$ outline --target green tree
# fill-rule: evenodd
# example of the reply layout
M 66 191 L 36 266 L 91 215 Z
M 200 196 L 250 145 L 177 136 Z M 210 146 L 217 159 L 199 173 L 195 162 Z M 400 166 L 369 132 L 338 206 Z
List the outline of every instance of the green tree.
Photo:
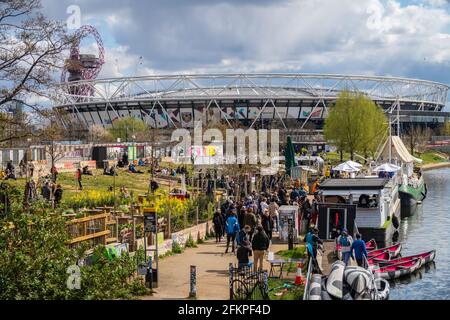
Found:
M 345 151 L 350 153 L 352 161 L 354 158 L 354 154 L 361 151 L 365 156 L 374 154 L 380 142 L 386 137 L 388 124 L 386 117 L 382 109 L 366 96 L 361 93 L 356 93 L 345 90 L 340 93 L 334 106 L 330 110 L 324 126 L 324 135 L 329 144 L 336 146 L 341 155 Z
M 136 140 L 140 140 L 148 134 L 149 128 L 147 124 L 143 121 L 139 119 L 132 117 L 124 117 L 126 118 L 121 118 L 114 121 L 112 125 L 112 128 L 108 129 L 110 133 L 115 139 L 119 138 L 123 141 L 132 141 L 132 135 L 136 136 Z
M 141 295 L 148 292 L 140 278 L 136 277 L 136 266 L 143 261 L 143 250 L 138 251 L 133 257 L 128 254 L 123 254 L 119 257 L 109 258 L 104 254 L 105 250 L 104 246 L 97 246 L 94 251 L 94 260 L 92 264 L 80 267 L 81 279 L 81 289 L 70 290 L 67 285 L 69 267 L 75 265 L 78 259 L 85 255 L 85 248 L 71 249 L 68 245 L 69 236 L 66 224 L 67 218 L 51 210 L 48 203 L 36 202 L 26 209 L 22 205 L 15 192 L 8 187 L 11 197 L 8 212 L 0 214 L 0 300 L 25 300 L 99 299 L 129 298 L 135 295 Z
M 448 121 L 446 121 L 441 130 L 442 135 L 446 136 L 450 136 L 450 120 Z

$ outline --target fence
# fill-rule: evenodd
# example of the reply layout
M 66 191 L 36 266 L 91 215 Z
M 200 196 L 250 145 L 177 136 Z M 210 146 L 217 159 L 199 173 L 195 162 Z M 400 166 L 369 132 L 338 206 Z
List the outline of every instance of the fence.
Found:
M 255 273 L 252 268 L 247 266 L 239 268 L 230 263 L 229 270 L 230 300 L 269 300 L 268 291 L 268 274 L 267 270 L 259 270 Z
M 110 215 L 107 213 L 103 213 L 99 214 L 89 215 L 81 218 L 73 219 L 65 223 L 71 239 L 69 242 L 69 247 L 76 247 L 83 243 L 87 243 L 89 248 L 92 248 L 97 245 L 101 244 L 106 245 L 107 243 L 107 239 L 111 237 L 111 231 L 108 227 L 110 219 Z
M 432 142 L 434 143 L 439 141 L 443 141 L 450 140 L 450 136 L 432 136 L 431 139 Z

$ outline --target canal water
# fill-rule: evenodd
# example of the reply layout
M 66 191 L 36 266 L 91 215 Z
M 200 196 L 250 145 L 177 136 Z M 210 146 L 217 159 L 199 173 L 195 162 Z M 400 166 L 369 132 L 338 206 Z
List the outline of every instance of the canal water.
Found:
M 403 279 L 399 279 L 391 283 L 390 300 L 407 300 L 450 299 L 450 168 L 446 168 L 424 172 L 424 178 L 428 188 L 428 194 L 422 205 L 418 208 L 418 212 L 412 217 L 402 220 L 400 234 L 400 240 L 403 246 L 402 255 L 405 256 L 436 249 L 436 255 L 435 262 L 418 271 L 412 276 Z

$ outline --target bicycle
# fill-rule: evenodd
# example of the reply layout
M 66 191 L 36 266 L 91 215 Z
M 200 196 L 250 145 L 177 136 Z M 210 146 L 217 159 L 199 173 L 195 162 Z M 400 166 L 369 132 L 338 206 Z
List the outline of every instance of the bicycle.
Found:
M 233 292 L 233 300 L 267 300 L 269 299 L 266 286 L 260 278 L 260 271 L 254 272 L 249 271 L 248 267 L 244 267 L 244 268 L 238 271 L 239 279 L 234 279 L 231 284 Z

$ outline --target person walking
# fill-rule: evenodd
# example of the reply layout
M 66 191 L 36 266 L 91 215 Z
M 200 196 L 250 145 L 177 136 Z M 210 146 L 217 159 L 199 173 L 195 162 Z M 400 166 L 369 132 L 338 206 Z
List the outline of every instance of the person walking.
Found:
M 275 227 L 277 232 L 279 231 L 278 214 L 278 211 L 279 207 L 276 201 L 276 197 L 272 197 L 269 206 L 269 213 L 272 218 L 274 222 Z
M 77 181 L 79 186 L 79 190 L 82 190 L 83 189 L 82 184 L 82 172 L 80 168 L 78 168 L 76 174 Z
M 244 219 L 246 214 L 246 210 L 247 210 L 245 206 L 241 205 L 240 204 L 240 208 L 238 210 L 238 216 L 237 214 L 238 221 L 240 226 L 245 226 L 244 221 Z
M 223 226 L 224 224 L 222 216 L 220 212 L 218 211 L 216 211 L 213 218 L 214 230 L 216 238 L 216 243 L 221 242 L 222 235 L 223 231 Z
M 270 216 L 269 211 L 268 209 L 265 209 L 262 216 L 261 221 L 261 223 L 265 232 L 270 240 L 272 240 L 273 221 L 272 217 Z
M 229 245 L 231 240 L 232 247 L 232 251 L 234 254 L 235 248 L 235 244 L 236 236 L 240 229 L 235 213 L 232 212 L 228 218 L 227 219 L 225 224 L 226 226 L 227 240 L 227 244 L 225 253 L 228 253 Z
M 267 198 L 263 197 L 262 196 L 259 206 L 261 214 L 262 215 L 264 214 L 265 210 L 269 208 L 269 204 L 267 204 Z
M 347 267 L 348 263 L 348 262 L 351 255 L 351 247 L 353 242 L 353 238 L 349 235 L 346 229 L 343 229 L 341 235 L 338 237 L 337 242 L 340 245 L 341 249 L 342 259 Z
M 359 234 L 356 234 L 356 240 L 352 243 L 351 248 L 351 255 L 356 261 L 358 265 L 358 266 L 366 268 L 367 251 L 365 242 L 361 239 L 361 234 L 357 233 Z
M 310 238 L 308 243 L 311 243 L 313 250 L 313 256 L 316 260 L 317 258 L 317 252 L 319 248 L 319 245 L 323 245 L 323 242 L 318 235 L 319 231 L 317 228 L 313 228 L 313 231 Z
M 253 207 L 252 209 L 251 207 L 247 209 L 247 212 L 244 218 L 243 222 L 244 226 L 248 226 L 250 227 L 249 238 L 250 236 L 250 241 L 252 241 L 253 233 L 254 235 L 255 228 L 257 224 L 257 220 L 255 215 L 253 212 Z
M 58 183 L 54 192 L 54 199 L 56 207 L 58 205 L 59 205 L 62 199 L 63 191 L 62 186 L 59 184 Z
M 44 199 L 48 201 L 52 200 L 51 199 L 51 191 L 50 186 L 48 181 L 42 186 L 41 190 L 41 194 Z
M 254 257 L 254 271 L 261 270 L 263 269 L 265 251 L 269 248 L 270 241 L 262 226 L 258 225 L 256 229 L 257 231 L 253 237 L 252 244 L 253 253 Z

